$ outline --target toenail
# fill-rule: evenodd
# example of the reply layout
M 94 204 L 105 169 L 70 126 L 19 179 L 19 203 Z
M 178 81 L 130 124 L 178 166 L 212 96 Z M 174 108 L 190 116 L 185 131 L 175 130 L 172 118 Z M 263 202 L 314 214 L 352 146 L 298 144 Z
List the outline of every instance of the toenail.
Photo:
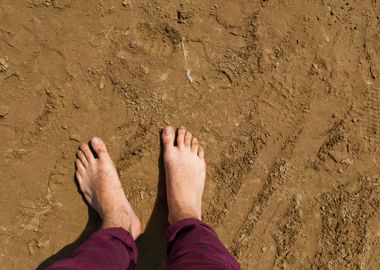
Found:
M 96 145 L 100 144 L 100 140 L 98 138 L 94 137 L 92 141 L 92 143 Z
M 172 130 L 169 128 L 164 128 L 163 131 L 163 135 L 166 136 L 171 136 L 172 134 Z

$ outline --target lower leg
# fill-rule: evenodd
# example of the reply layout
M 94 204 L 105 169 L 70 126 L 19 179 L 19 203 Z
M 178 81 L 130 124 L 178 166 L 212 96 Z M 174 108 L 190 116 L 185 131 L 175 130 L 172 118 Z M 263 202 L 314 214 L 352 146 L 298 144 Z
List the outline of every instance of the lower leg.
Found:
M 167 195 L 169 214 L 168 218 L 171 226 L 168 233 L 168 269 L 240 269 L 238 262 L 234 259 L 220 241 L 214 231 L 207 225 L 201 221 L 201 208 L 202 196 L 205 184 L 206 168 L 203 149 L 198 144 L 198 140 L 192 137 L 191 133 L 187 132 L 183 129 L 179 129 L 175 145 L 175 133 L 173 127 L 166 127 L 163 131 L 162 137 L 164 149 L 164 160 L 166 179 Z

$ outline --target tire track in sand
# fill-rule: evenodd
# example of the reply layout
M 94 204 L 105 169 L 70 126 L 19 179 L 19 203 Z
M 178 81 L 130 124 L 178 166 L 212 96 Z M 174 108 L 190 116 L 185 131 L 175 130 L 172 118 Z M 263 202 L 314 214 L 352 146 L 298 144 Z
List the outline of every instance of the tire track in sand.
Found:
M 249 113 L 245 120 L 241 126 L 241 132 L 244 131 L 239 137 L 234 139 L 228 150 L 224 151 L 222 159 L 217 171 L 216 170 L 217 195 L 212 202 L 205 215 L 207 220 L 215 226 L 219 225 L 233 202 L 241 187 L 243 182 L 243 176 L 251 171 L 257 158 L 266 146 L 267 135 L 260 124 L 252 122 L 256 121 L 253 113 Z M 243 153 L 243 155 L 238 155 L 238 153 Z
M 292 132 L 278 143 L 275 138 L 271 138 L 270 145 L 272 146 L 265 149 L 265 154 L 262 153 L 263 157 L 260 156 L 260 160 L 263 159 L 264 163 L 271 164 L 266 180 L 261 190 L 258 195 L 252 198 L 250 205 L 239 228 L 236 233 L 232 241 L 231 250 L 239 259 L 247 249 L 248 251 L 249 240 L 255 226 L 260 217 L 269 204 L 272 196 L 283 183 L 285 181 L 288 168 L 288 161 L 291 157 L 299 139 L 302 133 L 306 118 L 312 99 L 311 92 L 304 92 L 298 103 L 293 103 L 293 101 L 286 99 L 284 100 L 285 104 L 293 104 L 293 110 L 286 114 L 280 114 L 285 117 L 291 115 L 298 115 L 298 119 L 277 126 L 278 130 L 271 129 L 274 134 L 283 134 L 283 130 L 289 130 L 289 123 L 293 123 L 291 128 Z M 247 186 L 244 188 L 251 191 L 256 183 L 253 181 L 247 181 Z M 243 176 L 251 177 L 248 172 Z M 235 205 L 234 208 L 238 209 L 240 205 Z M 268 153 L 270 153 L 269 157 L 264 157 Z M 243 202 L 238 201 L 238 204 Z
M 285 160 L 280 159 L 275 161 L 271 168 L 265 184 L 261 192 L 257 195 L 257 199 L 253 202 L 248 213 L 246 214 L 245 219 L 236 234 L 238 236 L 234 238 L 232 244 L 231 249 L 234 255 L 238 258 L 240 258 L 243 252 L 247 250 L 249 239 L 253 229 L 259 218 L 262 214 L 264 210 L 268 205 L 270 199 L 272 195 L 284 181 L 288 169 L 288 165 Z
M 380 206 L 378 183 L 378 177 L 361 177 L 357 180 L 353 192 L 352 188 L 345 186 L 339 186 L 331 191 L 322 194 L 320 201 L 320 211 L 322 219 L 322 230 L 319 248 L 316 254 L 312 269 L 341 269 L 342 267 L 350 269 L 362 269 L 362 255 L 365 250 L 365 246 L 367 241 L 367 224 L 369 220 L 376 212 Z
M 242 186 L 244 178 L 243 177 L 251 171 L 258 157 L 266 147 L 267 140 L 269 135 L 262 125 L 257 116 L 258 108 L 256 102 L 253 102 L 251 111 L 245 113 L 245 117 L 236 133 L 239 135 L 233 139 L 230 147 L 221 153 L 223 156 L 216 172 L 216 182 L 217 186 L 216 191 L 216 195 L 205 215 L 207 221 L 211 223 L 216 227 L 224 220 L 226 214 L 233 203 Z M 257 55 L 257 21 L 263 5 L 263 0 L 252 3 L 255 10 L 253 14 L 249 17 L 249 21 L 246 26 L 246 33 L 245 46 L 238 52 L 227 52 L 226 56 L 222 58 L 214 64 L 217 70 L 221 70 L 227 75 L 229 82 L 233 81 L 231 74 L 243 76 L 250 75 L 247 63 L 251 57 Z M 257 66 L 256 59 L 252 66 Z
M 271 91 L 264 99 L 274 104 L 281 102 L 282 106 L 273 108 L 278 108 L 277 121 L 280 124 L 269 127 L 271 133 L 285 138 L 277 142 L 278 138 L 273 138 L 263 156 L 269 154 L 266 152 L 271 152 L 269 157 L 262 157 L 266 164 L 271 164 L 270 169 L 265 182 L 260 192 L 256 196 L 252 195 L 252 201 L 244 218 L 239 228 L 234 235 L 230 249 L 238 259 L 242 258 L 248 250 L 249 242 L 256 224 L 270 203 L 274 194 L 283 184 L 286 179 L 289 166 L 293 153 L 302 134 L 303 134 L 306 121 L 310 118 L 309 113 L 311 106 L 316 96 L 316 92 L 308 90 L 312 88 L 307 81 L 303 81 L 295 90 L 299 91 L 290 95 L 285 86 L 278 83 L 276 87 L 278 94 L 273 96 Z M 254 181 L 250 181 L 247 190 L 253 190 L 252 186 L 256 184 Z M 286 114 L 282 112 L 284 108 L 289 108 Z M 287 255 L 280 252 L 280 257 Z M 293 99 L 293 95 L 297 95 L 297 99 Z M 283 121 L 282 117 L 287 119 L 290 121 Z M 278 95 L 282 96 L 279 102 Z M 287 134 L 284 132 L 291 130 Z M 272 87 L 276 84 L 272 83 Z
M 368 114 L 368 133 L 370 138 L 373 139 L 373 143 L 375 148 L 374 150 L 376 151 L 379 149 L 380 143 L 380 110 L 379 93 L 378 89 L 373 89 L 375 88 L 371 87 L 368 90 L 367 101 L 366 108 L 367 106 Z
M 301 216 L 298 202 L 296 198 L 297 197 L 293 197 L 288 208 L 283 216 L 282 221 L 279 227 L 274 235 L 274 239 L 276 243 L 277 249 L 276 259 L 274 264 L 277 269 L 284 264 L 285 259 L 291 251 L 294 246 L 302 225 L 301 220 Z

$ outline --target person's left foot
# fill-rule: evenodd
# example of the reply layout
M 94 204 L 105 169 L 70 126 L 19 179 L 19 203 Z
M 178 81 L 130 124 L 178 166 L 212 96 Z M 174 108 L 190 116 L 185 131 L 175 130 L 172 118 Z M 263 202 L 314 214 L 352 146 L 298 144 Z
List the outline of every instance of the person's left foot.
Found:
M 125 195 L 116 170 L 112 161 L 108 153 L 105 145 L 101 139 L 96 137 L 91 139 L 91 145 L 98 157 L 95 157 L 87 144 L 83 144 L 77 154 L 78 158 L 76 162 L 76 176 L 79 182 L 80 188 L 89 204 L 98 212 L 102 219 L 102 228 L 121 227 L 128 231 L 135 240 L 141 233 L 141 224 L 139 219 L 134 212 Z

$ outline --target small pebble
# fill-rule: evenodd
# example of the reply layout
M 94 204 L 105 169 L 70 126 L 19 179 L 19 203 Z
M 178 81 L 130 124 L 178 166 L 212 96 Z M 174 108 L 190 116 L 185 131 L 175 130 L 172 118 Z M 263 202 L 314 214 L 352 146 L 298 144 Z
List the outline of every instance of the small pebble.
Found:
M 73 134 L 68 138 L 73 141 L 80 142 L 81 140 L 81 138 L 79 134 Z
M 356 123 L 360 121 L 360 119 L 358 118 L 353 118 L 352 121 L 354 123 Z
M 130 0 L 123 0 L 122 5 L 125 7 L 131 6 Z
M 50 242 L 50 240 L 46 240 L 42 242 L 40 241 L 37 242 L 37 247 L 40 248 L 41 248 L 49 246 Z
M 8 60 L 5 58 L 0 58 L 0 72 L 3 72 L 7 70 L 8 66 L 6 62 Z
M 102 81 L 100 81 L 98 86 L 100 90 L 103 90 L 105 85 L 106 84 Z
M 9 113 L 9 107 L 7 106 L 0 106 L 0 118 L 5 118 Z
M 344 159 L 340 162 L 343 164 L 349 165 L 353 165 L 353 160 L 349 158 L 345 158 L 347 159 Z

